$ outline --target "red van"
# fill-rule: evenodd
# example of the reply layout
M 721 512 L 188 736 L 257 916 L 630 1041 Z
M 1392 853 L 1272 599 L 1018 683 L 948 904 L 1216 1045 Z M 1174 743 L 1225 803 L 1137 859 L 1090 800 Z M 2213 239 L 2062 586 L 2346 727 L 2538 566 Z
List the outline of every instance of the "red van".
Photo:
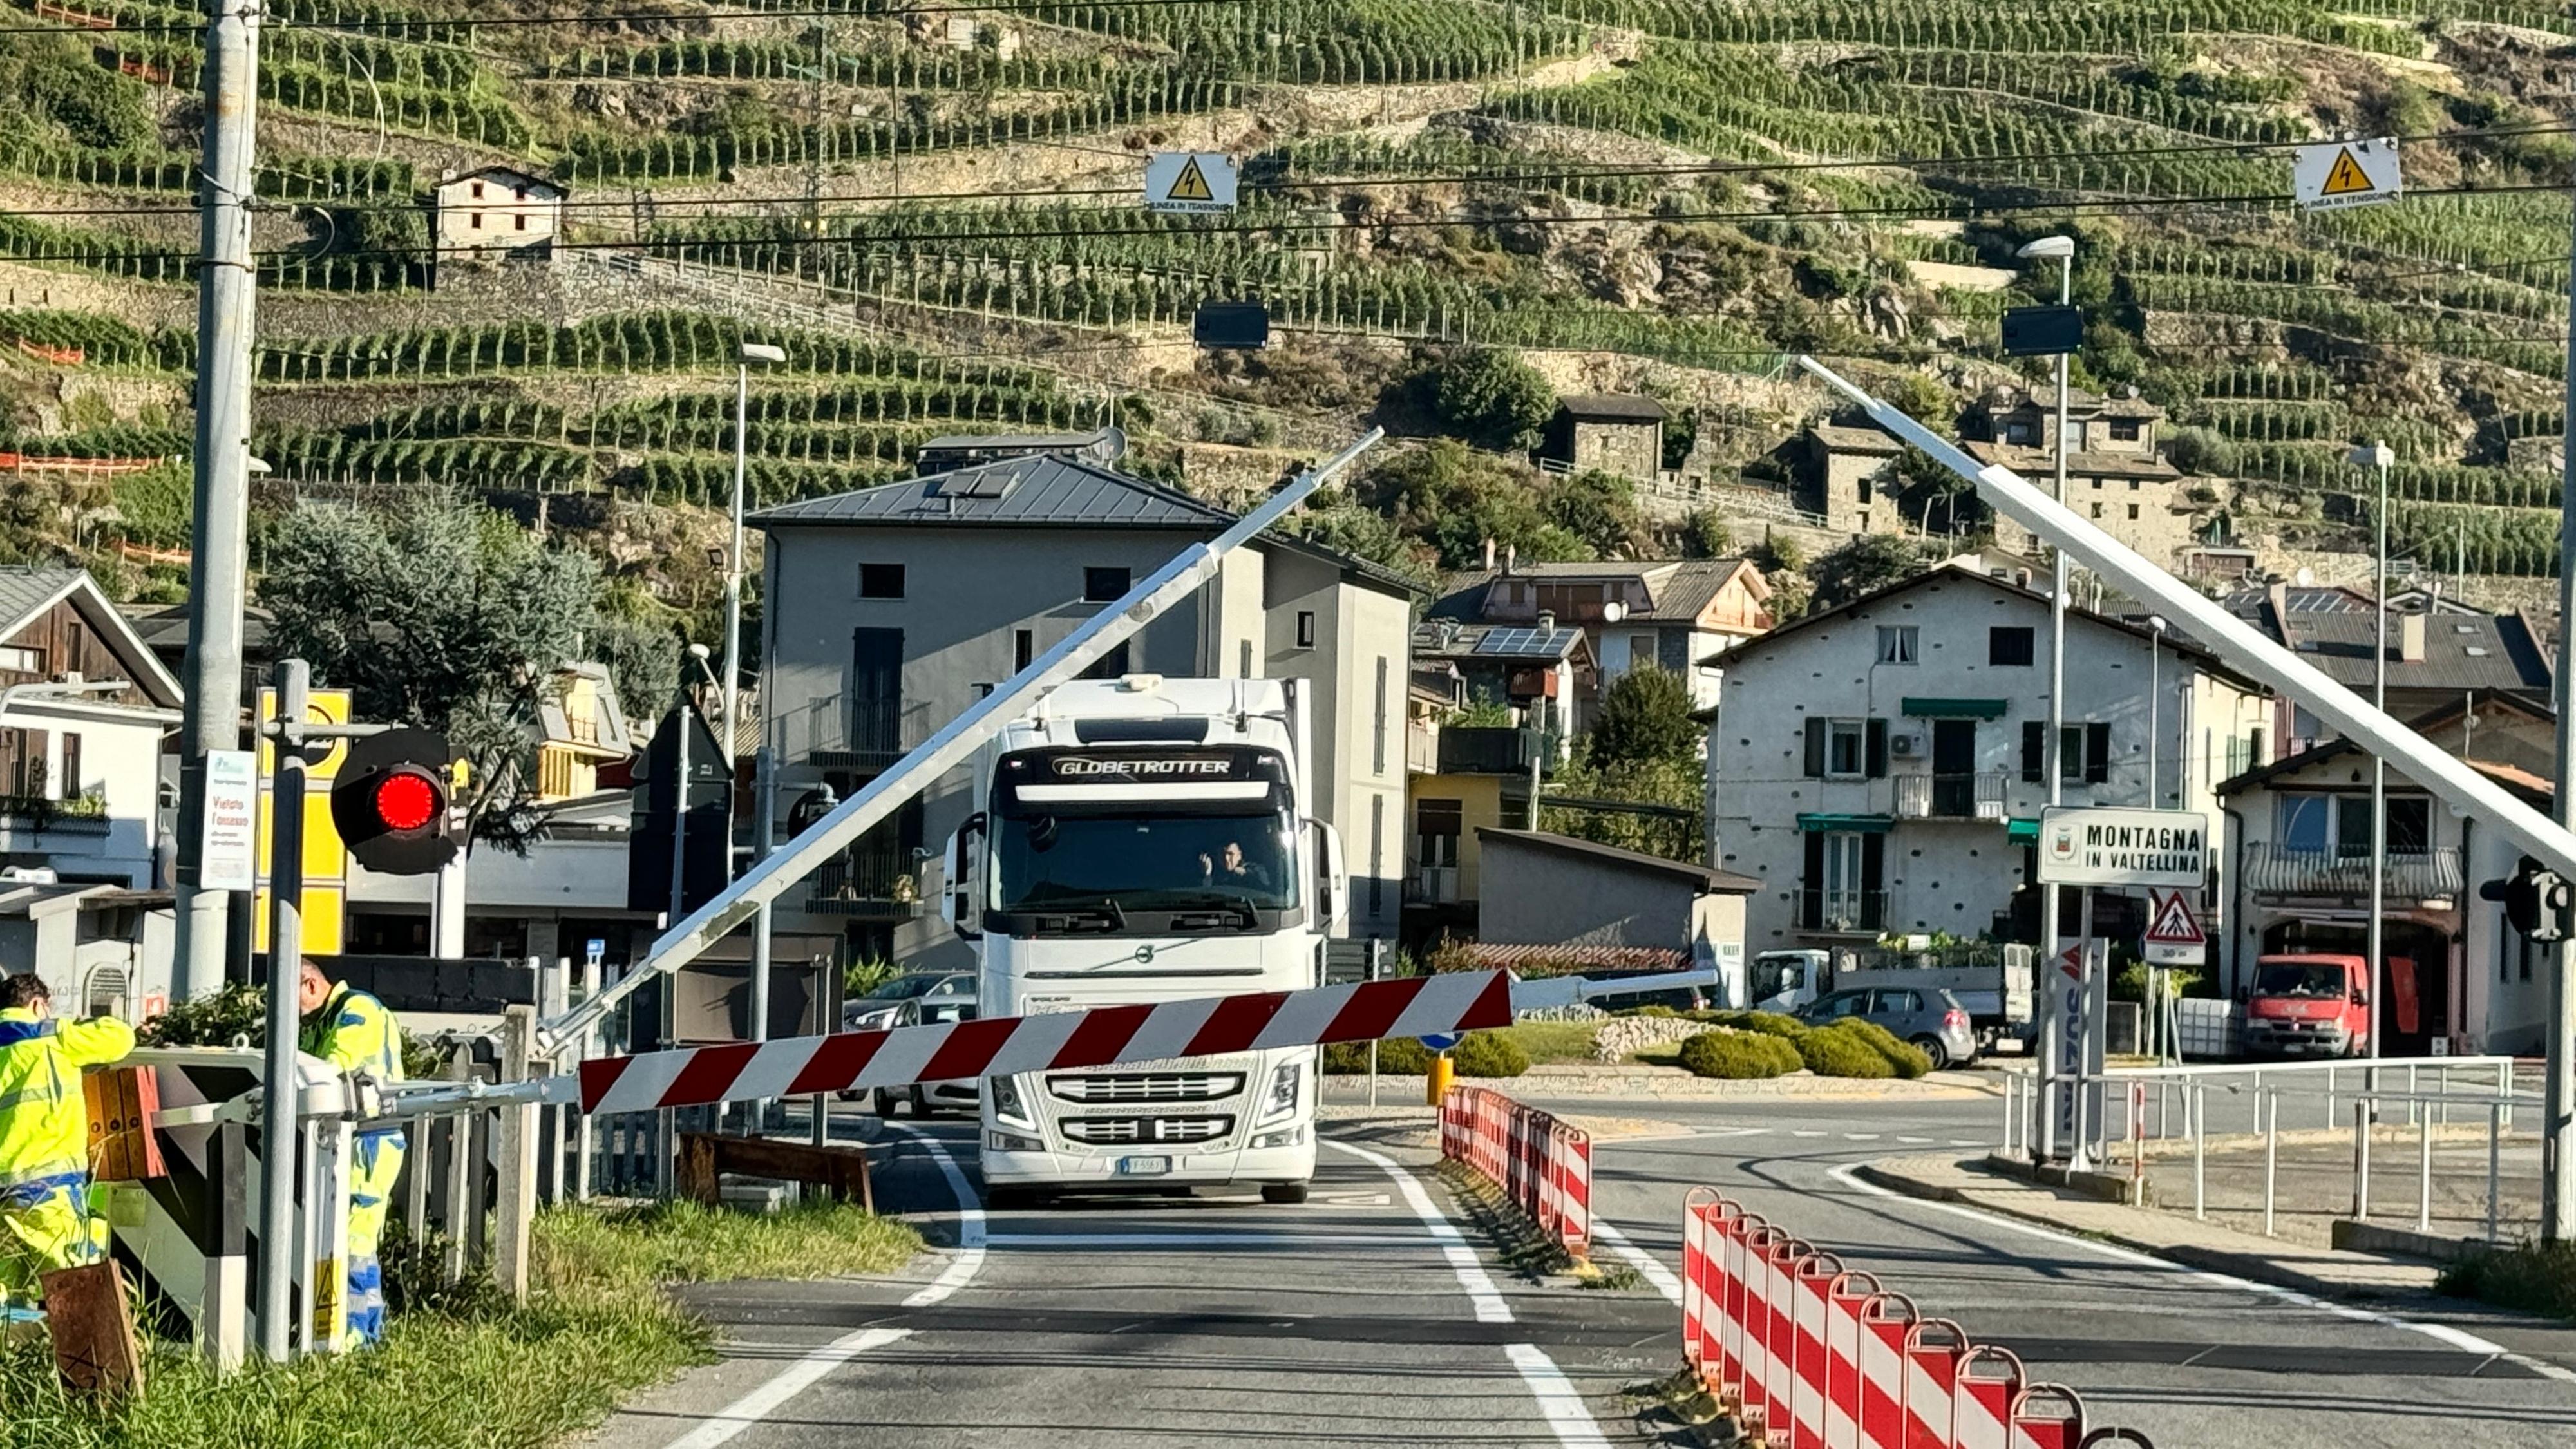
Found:
M 2363 1056 L 2369 1051 L 2368 963 L 2358 955 L 2286 954 L 2260 956 L 2246 1010 L 2247 1049 L 2257 1055 Z

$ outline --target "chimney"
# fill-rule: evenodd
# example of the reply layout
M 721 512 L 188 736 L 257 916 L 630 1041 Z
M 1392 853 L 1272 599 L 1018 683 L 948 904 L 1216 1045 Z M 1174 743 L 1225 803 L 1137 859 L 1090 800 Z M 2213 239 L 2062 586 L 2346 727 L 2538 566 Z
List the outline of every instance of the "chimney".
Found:
M 1507 544 L 1504 549 L 1503 572 L 1508 575 L 1516 568 L 1517 560 L 1517 544 Z
M 1493 539 L 1488 536 L 1483 539 L 1482 551 L 1483 557 L 1483 568 L 1489 572 L 1494 569 L 1496 561 L 1496 547 Z
M 2398 659 L 2406 663 L 2422 663 L 2426 660 L 2427 640 L 2427 617 L 2419 613 L 2409 613 L 2398 617 L 2399 635 Z
M 2287 585 L 2277 578 L 2266 585 L 2266 599 L 2280 636 L 2279 642 L 2289 647 L 2295 647 L 2291 638 L 2287 597 Z
M 1536 627 L 1543 633 L 1552 632 L 1556 626 L 1556 616 L 1552 610 L 1543 609 L 1538 613 Z

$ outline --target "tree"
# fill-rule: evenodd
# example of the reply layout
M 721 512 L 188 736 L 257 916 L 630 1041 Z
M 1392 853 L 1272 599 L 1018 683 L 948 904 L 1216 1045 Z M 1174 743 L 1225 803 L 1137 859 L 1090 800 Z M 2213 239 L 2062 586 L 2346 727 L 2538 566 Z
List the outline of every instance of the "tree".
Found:
M 1532 446 L 1555 408 L 1554 394 L 1546 379 L 1512 353 L 1480 348 L 1452 358 L 1436 370 L 1433 381 L 1434 411 L 1445 428 L 1470 442 L 1499 451 L 1522 452 Z
M 2231 477 L 2239 471 L 2241 458 L 2234 442 L 2208 429 L 2191 426 L 2173 428 L 2167 433 L 2164 450 L 2167 460 L 2186 473 L 2204 476 Z
M 1910 539 L 1898 535 L 1870 534 L 1861 536 L 1819 557 L 1807 572 L 1813 586 L 1810 608 L 1830 609 L 1920 573 L 1932 560 L 1932 551 Z
M 1680 544 L 1683 555 L 1690 558 L 1718 558 L 1731 556 L 1735 543 L 1731 527 L 1723 516 L 1713 507 L 1692 511 L 1684 520 L 1680 535 Z
M 1363 504 L 1390 519 L 1396 527 L 1430 545 L 1443 568 L 1462 569 L 1478 565 L 1487 539 L 1529 561 L 1574 561 L 1596 556 L 1582 540 L 1547 516 L 1538 503 L 1542 494 L 1535 471 L 1447 439 L 1400 453 L 1372 470 L 1354 492 Z
M 1541 498 L 1540 509 L 1546 519 L 1580 540 L 1596 557 L 1632 554 L 1647 533 L 1645 519 L 1637 503 L 1634 485 L 1627 479 L 1596 469 L 1556 481 Z
M 1695 706 L 1688 687 L 1680 675 L 1652 665 L 1640 665 L 1624 673 L 1607 688 L 1587 741 L 1587 760 L 1605 770 L 1627 765 L 1687 762 L 1697 757 L 1705 731 L 1692 717 Z
M 588 555 L 549 547 L 507 517 L 456 497 L 438 496 L 379 513 L 333 504 L 301 503 L 278 523 L 259 588 L 279 657 L 300 657 L 312 665 L 316 684 L 351 689 L 359 719 L 441 729 L 470 765 L 470 781 L 463 800 L 474 834 L 522 851 L 533 827 L 527 808 L 531 743 L 541 696 L 565 661 L 579 657 L 596 620 L 599 569 Z

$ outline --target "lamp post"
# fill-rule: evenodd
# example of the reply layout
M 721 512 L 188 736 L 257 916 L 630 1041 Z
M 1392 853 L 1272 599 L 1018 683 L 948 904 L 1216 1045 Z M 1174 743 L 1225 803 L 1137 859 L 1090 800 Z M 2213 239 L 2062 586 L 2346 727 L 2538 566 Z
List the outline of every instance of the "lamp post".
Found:
M 747 445 L 748 368 L 752 363 L 784 364 L 787 354 L 776 346 L 744 342 L 739 348 L 734 467 L 730 504 L 731 541 L 726 563 L 726 665 L 721 684 L 721 710 L 725 759 L 730 773 L 735 748 L 739 665 Z
M 2374 754 L 2372 775 L 2369 907 L 2366 950 L 2370 987 L 2368 1010 L 2369 1056 L 2374 1059 L 2383 1056 L 2384 941 L 2383 922 L 2387 841 L 2386 818 L 2386 769 L 2384 759 Z M 2386 706 L 2389 613 L 2387 603 L 2389 488 L 2395 452 L 2382 441 L 2354 447 L 2348 458 L 2356 466 L 2374 470 L 2377 476 L 2375 590 L 2374 707 L 2384 713 Z
M 2053 548 L 2052 583 L 2050 599 L 2050 678 L 2043 764 L 2049 807 L 2062 804 L 2062 761 L 2065 611 L 2069 582 L 2065 551 Z M 2062 353 L 2055 358 L 2056 426 L 2053 440 L 2055 501 L 2065 503 L 2067 459 L 2068 357 Z M 2043 1047 L 2039 1066 L 2042 1083 L 2039 1140 L 2041 1157 L 2054 1158 L 2058 1148 L 2054 1102 L 2059 1052 Z M 2069 236 L 2053 235 L 2035 239 L 2019 249 L 2018 256 L 2028 260 L 2057 259 L 2060 264 L 2060 306 L 2071 305 L 2071 266 L 2076 244 Z M 2061 915 L 2058 886 L 2042 886 L 2041 952 L 2050 973 L 2045 978 L 2055 982 Z M 2080 1142 L 2067 1145 L 2079 1157 L 2083 1150 Z M 2083 1091 L 2079 1057 L 2077 1093 Z M 2062 1013 L 2051 1011 L 2048 1018 L 2055 1023 Z
M 2150 686 L 2147 696 L 2148 719 L 2146 725 L 2147 758 L 2146 763 L 2146 804 L 2149 809 L 2160 808 L 2157 743 L 2159 730 L 2158 711 L 2160 696 L 2160 656 L 2162 639 L 2169 625 L 2161 616 L 2150 616 L 2147 622 L 2150 632 Z

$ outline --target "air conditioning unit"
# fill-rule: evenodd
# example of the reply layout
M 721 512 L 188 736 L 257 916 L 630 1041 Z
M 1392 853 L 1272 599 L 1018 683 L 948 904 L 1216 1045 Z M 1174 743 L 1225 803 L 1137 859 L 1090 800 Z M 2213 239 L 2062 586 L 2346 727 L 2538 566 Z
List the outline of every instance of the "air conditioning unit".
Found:
M 1889 752 L 1893 756 L 1901 758 L 1909 758 L 1917 755 L 1921 748 L 1921 737 L 1913 734 L 1891 734 L 1888 741 Z

